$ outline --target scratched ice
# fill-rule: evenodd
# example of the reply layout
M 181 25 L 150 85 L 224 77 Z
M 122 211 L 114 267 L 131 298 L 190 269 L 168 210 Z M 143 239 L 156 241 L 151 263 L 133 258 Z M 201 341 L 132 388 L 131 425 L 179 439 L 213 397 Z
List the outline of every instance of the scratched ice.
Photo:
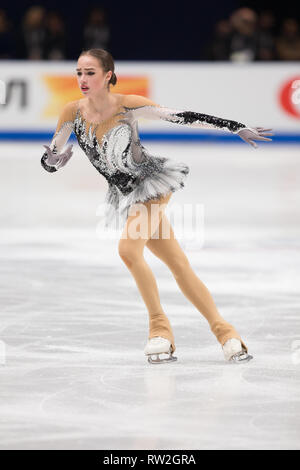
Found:
M 106 184 L 77 147 L 71 161 L 59 172 L 50 175 L 40 167 L 41 144 L 1 144 L 0 190 L 2 203 L 0 253 L 1 259 L 0 324 L 1 356 L 0 448 L 6 449 L 300 449 L 300 443 L 300 181 L 299 147 L 261 145 L 256 151 L 249 146 L 146 143 L 160 154 L 188 162 L 191 172 L 185 189 L 174 194 L 169 204 L 203 203 L 205 220 L 205 241 L 202 247 L 198 241 L 180 241 L 198 275 L 210 290 L 221 313 L 236 326 L 245 339 L 254 360 L 244 366 L 225 363 L 220 346 L 211 333 L 205 320 L 180 291 L 170 271 L 148 251 L 145 256 L 157 278 L 162 303 L 174 329 L 178 361 L 171 364 L 149 365 L 143 352 L 147 337 L 148 317 L 133 279 L 118 255 L 116 239 L 101 239 L 96 236 L 98 218 L 96 211 L 105 194 Z

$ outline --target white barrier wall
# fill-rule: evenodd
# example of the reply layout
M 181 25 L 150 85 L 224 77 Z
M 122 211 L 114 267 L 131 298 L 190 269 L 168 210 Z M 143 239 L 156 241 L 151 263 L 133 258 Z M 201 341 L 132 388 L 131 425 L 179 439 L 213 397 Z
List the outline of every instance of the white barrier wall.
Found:
M 300 135 L 300 63 L 285 62 L 268 64 L 262 63 L 243 64 L 200 62 L 134 62 L 116 61 L 115 69 L 118 79 L 117 86 L 111 88 L 112 92 L 144 95 L 158 103 L 172 108 L 195 111 L 240 121 L 250 126 L 262 126 L 271 127 L 280 134 L 291 133 Z M 60 110 L 66 102 L 83 97 L 78 87 L 75 71 L 76 61 L 56 62 L 0 61 L 0 72 L 2 100 L 0 98 L 0 132 L 2 136 L 7 132 L 28 132 L 32 134 L 43 132 L 54 132 Z M 140 130 L 168 133 L 207 132 L 207 129 L 200 130 L 161 121 L 140 120 Z

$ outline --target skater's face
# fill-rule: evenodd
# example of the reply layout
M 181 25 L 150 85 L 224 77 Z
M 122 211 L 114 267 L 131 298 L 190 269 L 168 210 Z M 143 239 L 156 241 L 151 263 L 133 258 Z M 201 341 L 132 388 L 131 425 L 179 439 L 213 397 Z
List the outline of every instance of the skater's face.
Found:
M 96 94 L 102 91 L 107 90 L 107 85 L 112 75 L 112 71 L 105 72 L 101 66 L 98 59 L 94 57 L 87 55 L 83 55 L 78 58 L 76 71 L 78 84 L 80 89 L 84 95 L 89 96 Z

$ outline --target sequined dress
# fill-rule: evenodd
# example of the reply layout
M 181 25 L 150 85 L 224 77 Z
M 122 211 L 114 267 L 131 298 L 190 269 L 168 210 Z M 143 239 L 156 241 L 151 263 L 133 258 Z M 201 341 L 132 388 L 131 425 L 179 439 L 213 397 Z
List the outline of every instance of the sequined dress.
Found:
M 73 130 L 79 145 L 98 172 L 104 176 L 108 184 L 108 188 L 104 201 L 104 224 L 105 228 L 124 226 L 132 204 L 160 197 L 184 187 L 186 178 L 189 173 L 189 166 L 183 162 L 177 162 L 169 158 L 151 154 L 141 143 L 138 132 L 138 118 L 161 119 L 174 123 L 198 127 L 218 128 L 234 133 L 247 126 L 238 122 L 196 112 L 178 110 L 159 105 L 141 95 L 119 95 L 119 104 L 118 111 L 110 118 L 98 123 L 89 122 L 84 118 L 82 105 L 85 99 L 74 101 L 65 105 L 60 115 L 55 133 L 49 147 L 50 156 L 64 157 L 63 148 Z M 49 164 L 49 151 L 42 154 L 41 163 L 44 169 L 51 173 L 57 171 L 60 165 Z

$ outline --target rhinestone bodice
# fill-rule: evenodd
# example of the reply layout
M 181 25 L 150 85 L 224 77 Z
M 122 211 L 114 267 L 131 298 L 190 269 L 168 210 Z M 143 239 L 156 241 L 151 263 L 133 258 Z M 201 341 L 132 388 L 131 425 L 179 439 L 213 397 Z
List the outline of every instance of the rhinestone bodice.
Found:
M 94 128 L 91 124 L 87 130 L 88 123 L 82 116 L 81 112 L 78 108 L 74 121 L 73 129 L 79 145 L 87 156 L 93 165 L 107 180 L 109 184 L 114 185 L 125 195 L 132 191 L 134 187 L 148 175 L 154 171 L 160 171 L 166 158 L 162 157 L 154 157 L 150 155 L 141 143 L 136 128 L 132 124 L 129 119 L 124 118 L 115 119 L 116 116 L 122 116 L 124 113 L 117 113 L 110 121 L 112 127 L 107 128 L 107 122 L 100 130 L 98 123 Z M 103 128 L 108 130 L 103 132 Z

